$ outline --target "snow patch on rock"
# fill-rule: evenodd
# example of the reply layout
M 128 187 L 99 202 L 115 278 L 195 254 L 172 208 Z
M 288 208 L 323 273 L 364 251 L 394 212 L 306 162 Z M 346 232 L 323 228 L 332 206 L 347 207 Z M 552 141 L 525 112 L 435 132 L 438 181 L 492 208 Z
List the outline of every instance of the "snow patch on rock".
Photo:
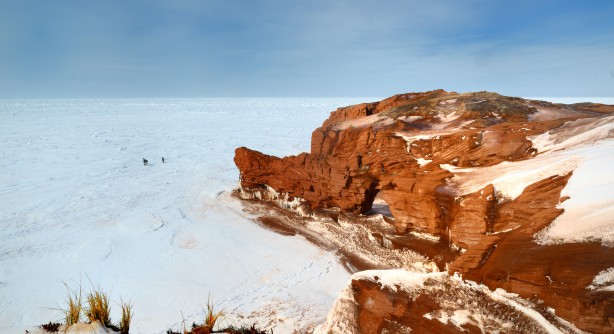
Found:
M 441 238 L 441 236 L 428 233 L 413 231 L 411 231 L 410 234 L 415 237 L 418 238 L 425 240 L 427 240 L 433 242 L 439 242 Z
M 100 321 L 95 321 L 89 324 L 83 323 L 77 323 L 70 326 L 65 332 L 67 334 L 103 334 L 120 333 L 105 327 Z
M 438 310 L 425 314 L 424 317 L 428 319 L 435 319 L 439 321 L 444 324 L 450 324 L 462 330 L 462 326 L 470 322 L 471 316 L 472 318 L 472 313 L 467 310 L 456 310 L 451 314 L 446 312 L 442 310 Z M 480 316 L 477 313 L 476 316 Z
M 483 332 L 492 332 L 498 330 L 519 330 L 525 332 L 576 333 L 580 332 L 575 326 L 557 317 L 552 311 L 547 316 L 535 310 L 535 305 L 522 299 L 516 294 L 509 293 L 502 289 L 491 291 L 484 285 L 471 281 L 465 281 L 458 275 L 451 276 L 446 273 L 418 273 L 405 270 L 371 270 L 356 273 L 351 277 L 347 288 L 343 290 L 325 322 L 316 329 L 315 333 L 359 333 L 357 326 L 359 313 L 358 304 L 353 297 L 352 280 L 365 280 L 379 284 L 381 288 L 396 292 L 404 292 L 410 297 L 409 304 L 424 293 L 435 301 L 435 309 L 422 315 L 418 315 L 430 320 L 436 320 L 444 324 L 449 324 L 461 330 L 466 330 L 463 326 L 470 324 L 479 328 Z
M 293 197 L 286 193 L 280 193 L 268 185 L 264 185 L 264 188 L 259 188 L 245 189 L 239 186 L 239 196 L 243 199 L 254 199 L 267 201 L 276 204 L 278 207 L 289 210 L 303 217 L 310 215 L 311 212 L 308 208 L 308 204 L 304 199 L 295 196 Z
M 410 123 L 414 122 L 423 118 L 423 116 L 401 116 L 397 119 L 400 120 L 406 123 Z
M 345 130 L 352 127 L 357 128 L 361 128 L 369 126 L 385 126 L 393 124 L 395 120 L 387 116 L 377 114 L 373 114 L 375 115 L 371 115 L 359 118 L 344 121 L 334 124 L 333 127 L 334 130 Z
M 453 112 L 451 113 L 446 114 L 444 113 L 439 113 L 438 117 L 441 123 L 449 123 L 457 119 L 462 116 L 462 113 L 459 113 Z
M 598 273 L 595 277 L 592 282 L 587 288 L 588 289 L 596 291 L 614 291 L 614 266 Z
M 423 158 L 417 158 L 416 160 L 420 166 L 424 166 L 431 162 L 432 162 L 432 160 L 428 160 Z
M 533 143 L 533 147 L 537 149 L 539 153 L 550 151 L 554 151 L 567 149 L 584 145 L 589 145 L 594 144 L 603 139 L 610 138 L 614 138 L 614 116 L 609 116 L 596 119 L 580 119 L 565 123 L 562 127 L 530 138 Z
M 457 196 L 460 196 L 475 192 L 483 188 L 489 184 L 493 184 L 498 194 L 507 199 L 512 200 L 518 197 L 524 190 L 528 186 L 534 183 L 554 175 L 563 175 L 573 170 L 577 166 L 579 158 L 571 155 L 556 154 L 558 155 L 540 156 L 531 159 L 512 162 L 503 162 L 494 166 L 474 168 L 461 168 L 445 164 L 440 164 L 440 167 L 456 174 L 448 181 L 449 185 L 445 187 Z
M 315 328 L 314 334 L 345 333 L 359 333 L 358 322 L 356 308 L 357 305 L 353 297 L 351 285 L 348 284 L 348 286 L 342 290 L 330 311 L 325 322 Z
M 595 144 L 569 151 L 568 154 L 577 158 L 579 163 L 561 194 L 570 198 L 557 206 L 565 210 L 549 227 L 539 232 L 536 236 L 539 244 L 549 244 L 575 242 L 600 241 L 604 246 L 614 247 L 614 174 L 610 171 L 614 163 L 614 140 L 604 140 Z
M 379 283 L 384 287 L 396 292 L 400 289 L 407 292 L 414 291 L 423 287 L 425 280 L 431 278 L 438 278 L 447 274 L 442 272 L 440 273 L 418 273 L 400 269 L 392 269 L 388 270 L 369 270 L 356 273 L 350 278 L 357 280 L 364 279 Z

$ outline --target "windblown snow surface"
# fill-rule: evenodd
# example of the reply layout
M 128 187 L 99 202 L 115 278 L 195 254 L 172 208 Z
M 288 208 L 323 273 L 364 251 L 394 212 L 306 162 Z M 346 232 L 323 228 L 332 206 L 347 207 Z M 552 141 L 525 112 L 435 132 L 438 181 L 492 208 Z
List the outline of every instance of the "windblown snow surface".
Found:
M 171 327 L 177 330 L 184 318 L 188 327 L 194 321 L 201 321 L 208 298 L 238 324 L 255 322 L 280 334 L 305 328 L 322 321 L 349 277 L 336 255 L 323 251 L 300 236 L 282 236 L 253 223 L 243 211 L 241 203 L 228 193 L 237 186 L 238 172 L 232 160 L 235 147 L 244 146 L 282 156 L 309 150 L 310 133 L 337 107 L 366 101 L 362 99 L 190 99 L 18 100 L 0 100 L 0 333 L 19 333 L 48 321 L 61 321 L 66 294 L 65 284 L 74 289 L 81 285 L 86 292 L 93 284 L 111 292 L 113 319 L 120 320 L 118 300 L 131 301 L 135 307 L 131 333 L 164 333 Z M 142 157 L 149 160 L 149 166 L 143 166 Z

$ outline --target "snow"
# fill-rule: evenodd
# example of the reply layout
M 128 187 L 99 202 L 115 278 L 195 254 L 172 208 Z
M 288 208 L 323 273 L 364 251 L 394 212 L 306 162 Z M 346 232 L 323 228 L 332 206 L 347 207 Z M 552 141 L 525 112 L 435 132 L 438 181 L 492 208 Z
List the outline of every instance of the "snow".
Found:
M 402 121 L 406 123 L 411 123 L 424 118 L 422 117 L 424 116 L 418 116 L 412 115 L 414 116 L 401 116 L 397 118 L 397 119 Z
M 455 120 L 462 116 L 462 113 L 460 113 L 452 112 L 452 113 L 445 114 L 447 113 L 440 113 L 438 116 L 440 123 L 450 123 Z
M 531 138 L 534 147 L 544 156 L 557 157 L 561 159 L 577 158 L 577 165 L 567 185 L 562 192 L 562 196 L 570 196 L 568 200 L 558 205 L 565 210 L 550 226 L 536 235 L 538 242 L 544 244 L 568 242 L 598 241 L 607 246 L 614 247 L 614 175 L 611 171 L 614 161 L 614 116 L 605 116 L 598 118 L 580 119 L 566 123 L 560 127 L 549 132 Z M 614 104 L 614 99 L 605 99 L 584 100 L 610 104 Z M 572 100 L 567 102 L 579 102 L 583 100 Z
M 428 160 L 423 158 L 417 158 L 416 160 L 420 166 L 423 166 L 431 162 L 432 162 L 432 160 Z
M 394 135 L 398 136 L 404 139 L 409 146 L 413 141 L 420 140 L 430 140 L 439 136 L 451 133 L 452 132 L 446 132 L 436 131 L 424 130 L 426 131 L 412 132 L 395 132 Z
M 528 117 L 529 121 L 544 121 L 565 118 L 569 117 L 570 118 L 584 115 L 582 113 L 570 110 L 566 110 L 554 107 L 544 107 L 538 106 L 535 113 L 529 115 Z
M 58 309 L 64 306 L 65 292 L 63 284 L 88 287 L 90 281 L 110 292 L 113 303 L 121 299 L 133 302 L 135 314 L 132 326 L 135 333 L 160 333 L 183 322 L 200 321 L 207 296 L 232 318 L 267 325 L 276 332 L 299 331 L 322 321 L 350 276 L 334 255 L 321 249 L 299 236 L 281 236 L 253 223 L 240 202 L 228 193 L 237 186 L 238 173 L 232 161 L 235 147 L 245 146 L 279 156 L 308 151 L 310 135 L 334 109 L 370 99 L 108 99 L 104 100 L 0 100 L 0 324 L 0 333 L 20 333 L 42 323 L 62 320 Z M 535 179 L 576 169 L 562 194 L 572 197 L 560 205 L 566 212 L 538 236 L 540 243 L 600 240 L 609 246 L 613 239 L 614 180 L 611 171 L 614 143 L 611 138 L 611 120 L 592 128 L 589 137 L 568 136 L 556 131 L 534 138 L 534 145 L 543 153 L 530 160 L 472 169 L 452 168 L 459 191 L 470 192 L 495 179 L 496 190 L 511 199 Z M 425 277 L 392 272 L 382 277 L 387 285 L 417 287 Z M 599 274 L 593 282 L 594 289 L 611 289 L 612 268 Z M 402 133 L 406 140 L 428 139 L 443 132 L 418 135 Z M 119 306 L 113 306 L 112 320 L 119 320 Z M 450 313 L 450 317 L 462 322 L 462 313 Z M 331 228 L 313 223 L 314 231 Z M 142 166 L 141 158 L 149 159 L 149 167 Z M 373 123 L 389 121 L 373 117 Z M 343 229 L 356 228 L 343 222 Z M 299 207 L 299 201 L 286 204 Z M 583 224 L 574 224 L 581 216 Z
M 239 193 L 242 199 L 252 199 L 263 200 L 274 203 L 279 207 L 292 211 L 302 217 L 308 216 L 310 214 L 309 210 L 304 209 L 309 205 L 302 197 L 294 196 L 291 201 L 288 193 L 281 194 L 271 187 L 265 184 L 265 191 L 252 191 L 254 190 L 247 191 L 239 186 Z
M 407 292 L 414 291 L 422 288 L 426 279 L 441 277 L 448 274 L 442 272 L 438 273 L 420 273 L 399 269 L 391 269 L 389 270 L 368 270 L 359 272 L 352 275 L 352 280 L 359 280 L 364 279 L 378 282 L 385 288 L 387 288 L 393 291 L 400 289 Z
M 359 272 L 352 275 L 346 288 L 342 293 L 329 314 L 326 322 L 317 327 L 315 333 L 360 333 L 355 325 L 358 315 L 357 305 L 354 301 L 351 280 L 364 280 L 380 283 L 382 287 L 395 291 L 404 290 L 413 301 L 421 294 L 427 294 L 437 300 L 438 308 L 421 315 L 425 318 L 454 326 L 461 330 L 464 325 L 470 324 L 479 328 L 485 333 L 501 330 L 508 331 L 513 329 L 523 332 L 538 332 L 559 333 L 580 332 L 577 328 L 568 322 L 559 318 L 551 311 L 547 318 L 535 309 L 536 305 L 502 289 L 491 291 L 487 286 L 471 281 L 465 281 L 458 275 L 451 276 L 446 273 L 419 273 L 403 270 L 374 270 Z
M 563 175 L 573 170 L 577 167 L 580 158 L 572 154 L 556 153 L 556 154 L 537 156 L 531 159 L 512 162 L 503 162 L 493 166 L 475 168 L 461 168 L 452 166 L 445 164 L 440 164 L 441 167 L 456 174 L 448 181 L 451 186 L 447 188 L 458 196 L 464 195 L 478 191 L 489 184 L 493 184 L 498 195 L 510 200 L 517 198 L 524 190 L 528 186 L 534 183 L 554 175 Z
M 568 155 L 579 157 L 580 162 L 560 195 L 571 197 L 557 206 L 565 210 L 549 227 L 537 234 L 538 243 L 547 244 L 573 242 L 600 241 L 603 245 L 614 247 L 614 174 L 610 171 L 614 163 L 614 139 L 609 139 L 567 151 Z
M 530 121 L 543 121 L 571 117 L 576 117 L 582 115 L 582 113 L 569 110 L 560 109 L 555 107 L 550 107 L 536 106 L 537 111 L 528 117 Z M 606 104 L 614 104 L 614 98 L 604 97 L 529 97 L 525 99 L 543 101 L 547 101 L 555 103 L 573 104 L 576 103 L 588 102 Z
M 80 323 L 74 324 L 67 329 L 66 334 L 100 334 L 119 333 L 106 328 L 99 321 L 95 321 L 90 324 Z
M 614 98 L 610 97 L 524 97 L 527 99 L 543 101 L 548 101 L 554 103 L 559 103 L 570 104 L 588 102 L 606 104 L 614 104 Z
M 449 164 L 439 164 L 439 166 L 443 169 L 447 170 L 453 173 L 466 173 L 471 172 L 477 170 L 474 168 L 467 168 L 459 167 Z
M 348 120 L 337 123 L 333 126 L 333 129 L 338 130 L 344 130 L 352 127 L 357 128 L 361 128 L 369 126 L 385 126 L 390 125 L 394 123 L 394 119 L 383 115 L 375 114 L 359 118 L 353 119 Z
M 585 118 L 567 122 L 560 127 L 540 135 L 532 137 L 533 147 L 538 150 L 538 155 L 530 159 L 512 162 L 503 162 L 494 166 L 478 168 L 460 168 L 448 165 L 439 165 L 455 174 L 448 182 L 447 190 L 457 196 L 475 192 L 493 183 L 498 196 L 508 200 L 516 199 L 527 186 L 551 176 L 574 172 L 560 195 L 570 198 L 559 205 L 565 211 L 550 226 L 536 235 L 538 243 L 545 244 L 575 242 L 598 241 L 607 246 L 614 247 L 614 175 L 611 171 L 614 161 L 614 116 L 604 116 L 597 118 Z M 613 99 L 605 102 L 614 103 Z
M 447 190 L 458 196 L 475 192 L 492 183 L 498 196 L 510 200 L 517 198 L 527 186 L 554 175 L 563 175 L 574 172 L 560 195 L 571 197 L 557 206 L 566 210 L 548 228 L 537 235 L 538 241 L 543 244 L 566 242 L 600 241 L 605 245 L 614 246 L 614 175 L 611 171 L 611 166 L 614 166 L 614 140 L 581 132 L 575 136 L 570 136 L 558 144 L 548 146 L 541 144 L 545 152 L 527 160 L 501 163 L 493 166 L 477 168 L 459 168 L 447 165 L 439 165 L 455 174 L 448 182 Z M 600 124 L 593 129 L 600 129 Z
M 411 231 L 410 234 L 417 238 L 424 239 L 422 240 L 427 240 L 433 242 L 439 242 L 441 238 L 440 236 L 431 234 L 429 233 L 419 232 L 415 231 Z
M 440 311 L 433 315 L 434 312 L 425 314 L 424 317 L 428 319 L 436 319 L 444 324 L 451 324 L 460 329 L 462 329 L 462 326 L 470 322 L 471 313 L 467 310 L 454 310 L 454 312 L 450 315 L 445 312 Z
M 245 321 L 281 326 L 299 329 L 323 320 L 349 275 L 334 254 L 323 251 L 300 236 L 282 236 L 254 224 L 240 202 L 228 193 L 237 186 L 238 173 L 232 160 L 235 147 L 245 146 L 274 155 L 296 154 L 309 149 L 310 133 L 337 107 L 358 103 L 365 99 L 104 99 L 100 100 L 0 100 L 0 323 L 0 333 L 18 333 L 49 321 L 61 321 L 60 309 L 64 304 L 66 283 L 73 288 L 81 283 L 86 290 L 90 281 L 112 293 L 112 319 L 119 320 L 119 307 L 113 304 L 121 299 L 133 302 L 135 312 L 132 327 L 135 333 L 163 332 L 183 321 L 200 321 L 207 298 L 230 315 L 243 316 Z M 279 314 L 270 314 L 275 305 L 284 310 Z M 149 159 L 149 166 L 143 166 L 141 158 Z
M 79 322 L 69 326 L 67 326 L 64 324 L 60 325 L 56 333 L 73 334 L 118 334 L 120 333 L 104 326 L 99 320 L 97 320 L 90 323 Z M 25 333 L 38 334 L 48 334 L 51 333 L 42 328 L 31 328 Z
M 359 333 L 358 322 L 355 310 L 356 306 L 353 296 L 352 288 L 349 283 L 341 292 L 337 300 L 331 309 L 325 322 L 315 328 L 314 334 L 346 333 Z
M 614 115 L 597 119 L 581 119 L 565 123 L 562 127 L 553 130 L 554 133 L 548 132 L 531 138 L 534 147 L 541 153 L 548 151 L 556 151 L 571 148 L 576 146 L 593 144 L 603 139 L 610 138 L 614 138 Z
M 557 327 L 553 325 L 539 313 L 533 309 L 522 304 L 515 299 L 519 296 L 517 294 L 507 293 L 504 289 L 498 288 L 494 292 L 490 293 L 491 298 L 498 301 L 504 302 L 512 307 L 517 310 L 523 313 L 531 318 L 541 325 L 548 333 L 562 333 Z
M 599 272 L 593 280 L 591 284 L 587 288 L 587 289 L 599 291 L 614 291 L 614 267 L 612 267 Z

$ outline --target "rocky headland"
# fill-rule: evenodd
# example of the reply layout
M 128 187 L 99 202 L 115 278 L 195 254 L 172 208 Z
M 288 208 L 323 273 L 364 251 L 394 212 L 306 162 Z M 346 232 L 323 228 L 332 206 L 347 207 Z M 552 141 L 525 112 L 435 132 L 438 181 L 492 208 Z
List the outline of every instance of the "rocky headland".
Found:
M 344 256 L 353 275 L 349 287 L 343 292 L 326 322 L 317 329 L 321 332 L 352 332 L 369 333 L 421 331 L 442 332 L 480 332 L 501 329 L 506 332 L 614 332 L 614 198 L 608 191 L 614 183 L 599 159 L 614 153 L 614 106 L 589 103 L 567 105 L 498 95 L 490 92 L 460 93 L 437 91 L 401 94 L 380 101 L 336 109 L 312 135 L 311 152 L 280 158 L 241 147 L 236 150 L 235 162 L 240 172 L 240 188 L 236 193 L 246 201 L 246 209 L 258 214 L 258 221 L 283 233 L 299 233 Z

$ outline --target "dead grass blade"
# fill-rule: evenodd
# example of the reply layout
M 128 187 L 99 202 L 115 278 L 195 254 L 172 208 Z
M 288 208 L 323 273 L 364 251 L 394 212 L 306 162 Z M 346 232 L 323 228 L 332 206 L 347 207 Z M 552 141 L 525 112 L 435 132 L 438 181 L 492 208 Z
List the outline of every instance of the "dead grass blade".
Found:
M 65 284 L 67 291 L 67 309 L 62 310 L 65 315 L 65 325 L 69 326 L 79 322 L 81 317 L 82 307 L 82 291 L 80 286 L 78 292 L 71 289 Z
M 121 320 L 119 324 L 120 333 L 123 334 L 127 334 L 129 333 L 130 325 L 133 315 L 132 306 L 134 306 L 130 303 L 125 303 L 122 299 L 121 303 L 122 315 Z
M 87 295 L 88 308 L 86 314 L 87 317 L 90 322 L 99 321 L 106 326 L 110 326 L 110 312 L 109 295 L 100 288 L 95 289 Z

